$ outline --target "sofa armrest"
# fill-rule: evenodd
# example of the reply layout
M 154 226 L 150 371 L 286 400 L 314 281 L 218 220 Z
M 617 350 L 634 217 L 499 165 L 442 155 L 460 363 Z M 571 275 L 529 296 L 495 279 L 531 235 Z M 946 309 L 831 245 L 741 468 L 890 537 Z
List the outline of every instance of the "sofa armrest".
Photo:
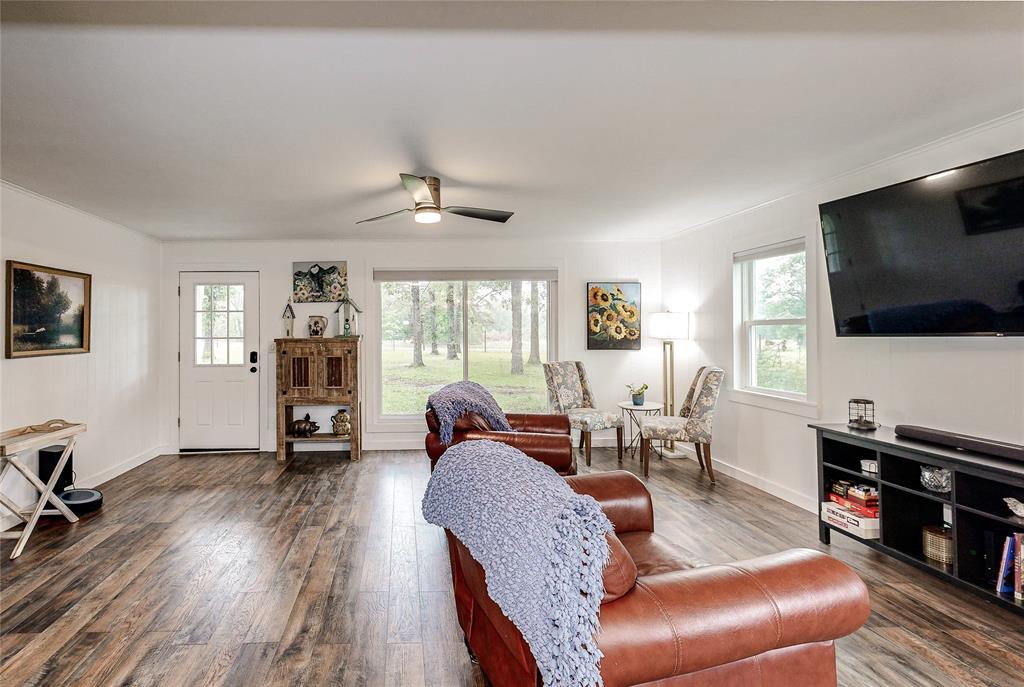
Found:
M 806 549 L 795 549 L 746 561 L 640 577 L 632 591 L 618 599 L 602 605 L 598 646 L 604 654 L 601 672 L 608 687 L 646 683 L 726 664 L 779 648 L 833 640 L 856 631 L 866 620 L 870 611 L 868 592 L 860 578 L 845 564 L 822 553 Z
M 506 414 L 509 423 L 516 431 L 533 433 L 550 434 L 570 434 L 570 426 L 568 416 L 559 414 Z
M 619 470 L 609 472 L 581 475 L 566 478 L 570 486 L 577 493 L 590 495 L 597 500 L 613 525 L 616 533 L 639 531 L 654 531 L 653 508 L 650 493 L 640 480 L 630 472 Z
M 520 432 L 500 432 L 473 430 L 474 431 L 458 432 L 453 437 L 453 444 L 473 440 L 490 440 L 506 444 L 520 450 L 531 458 L 548 465 L 561 474 L 570 474 L 575 472 L 575 466 L 571 438 L 568 434 L 561 435 Z

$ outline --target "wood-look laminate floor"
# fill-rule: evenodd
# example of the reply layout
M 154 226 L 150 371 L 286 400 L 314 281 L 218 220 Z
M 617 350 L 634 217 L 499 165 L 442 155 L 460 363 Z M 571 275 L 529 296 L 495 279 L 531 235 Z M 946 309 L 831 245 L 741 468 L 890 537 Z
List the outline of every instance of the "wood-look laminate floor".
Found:
M 442 532 L 422 520 L 418 504 L 429 473 L 423 452 L 367 452 L 363 461 L 353 464 L 325 454 L 301 454 L 281 468 L 270 454 L 162 456 L 103 485 L 105 509 L 73 526 L 48 517 L 17 562 L 7 560 L 14 542 L 5 541 L 0 549 L 0 685 L 386 685 L 455 687 L 486 684 L 464 651 L 455 617 Z M 836 535 L 830 551 L 857 569 L 871 588 L 874 612 L 865 629 L 839 642 L 839 679 L 842 685 L 1021 685 L 1024 674 L 1024 622 L 1020 617 Z M 657 529 L 709 563 L 740 559 L 796 546 L 817 547 L 815 516 L 723 475 L 713 487 L 689 459 L 654 460 L 649 484 L 655 499 Z M 595 450 L 594 471 L 618 467 L 611 451 Z M 638 462 L 625 460 L 624 467 L 638 473 Z

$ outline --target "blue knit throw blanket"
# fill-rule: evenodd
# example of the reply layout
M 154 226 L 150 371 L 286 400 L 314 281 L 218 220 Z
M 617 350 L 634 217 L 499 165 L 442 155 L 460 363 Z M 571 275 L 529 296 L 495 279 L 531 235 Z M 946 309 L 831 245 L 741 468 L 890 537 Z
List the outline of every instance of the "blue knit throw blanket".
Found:
M 514 431 L 505 414 L 487 389 L 473 381 L 461 381 L 449 384 L 429 396 L 426 409 L 433 409 L 439 423 L 442 443 L 449 445 L 452 440 L 454 426 L 459 417 L 468 412 L 476 412 L 489 423 L 492 430 L 509 432 Z
M 425 520 L 452 531 L 485 570 L 488 594 L 522 634 L 531 649 L 545 686 L 580 687 L 601 686 L 600 663 L 602 655 L 593 639 L 599 628 L 598 612 L 604 592 L 603 570 L 610 554 L 605 536 L 613 527 L 593 497 L 575 493 L 551 467 L 530 458 L 516 448 L 488 440 L 462 442 L 447 449 L 433 471 L 421 505 Z

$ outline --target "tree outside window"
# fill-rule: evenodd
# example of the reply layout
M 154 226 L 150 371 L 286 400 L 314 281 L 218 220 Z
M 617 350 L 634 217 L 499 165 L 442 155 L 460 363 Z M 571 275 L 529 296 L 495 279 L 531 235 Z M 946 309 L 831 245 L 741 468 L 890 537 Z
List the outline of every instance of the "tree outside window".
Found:
M 448 383 L 464 379 L 476 381 L 488 388 L 507 412 L 543 412 L 548 408 L 542 363 L 548 359 L 548 281 L 494 279 L 477 281 L 447 281 L 381 282 L 381 366 L 382 414 L 386 416 L 419 414 L 423 412 L 427 396 Z M 464 313 L 468 322 L 468 331 L 463 331 Z
M 747 256 L 739 264 L 743 294 L 743 387 L 799 397 L 806 396 L 807 384 L 806 259 L 806 252 L 801 245 L 780 253 L 777 248 L 762 255 Z

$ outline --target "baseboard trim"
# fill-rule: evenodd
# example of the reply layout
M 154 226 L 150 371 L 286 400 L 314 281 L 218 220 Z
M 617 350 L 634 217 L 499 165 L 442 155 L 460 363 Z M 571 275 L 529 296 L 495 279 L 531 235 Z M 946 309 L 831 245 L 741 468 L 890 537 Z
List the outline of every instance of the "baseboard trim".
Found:
M 94 488 L 124 473 L 149 461 L 156 457 L 170 452 L 168 446 L 162 445 L 150 449 L 127 459 L 95 474 L 77 478 L 74 486 L 84 488 Z M 0 531 L 5 531 L 22 523 L 18 517 L 8 513 L 0 517 Z M 27 508 L 32 504 L 21 504 Z
M 94 488 L 126 472 L 147 462 L 160 455 L 171 453 L 170 447 L 166 445 L 160 445 L 152 448 L 142 453 L 138 454 L 95 474 L 81 478 L 76 482 L 76 486 L 87 488 Z
M 375 436 L 365 432 L 363 436 L 364 440 L 363 450 L 369 451 L 376 450 L 424 450 L 425 446 L 424 441 L 424 433 L 415 438 L 408 438 L 393 436 L 389 436 L 382 434 Z
M 788 487 L 745 470 L 737 467 L 726 461 L 721 460 L 718 456 L 713 456 L 713 466 L 715 471 L 724 474 L 784 500 L 812 513 L 817 513 L 818 505 L 815 499 Z M 677 448 L 675 454 L 670 453 L 669 456 L 684 456 L 688 459 L 697 462 L 696 451 L 692 448 L 684 446 L 681 451 Z

